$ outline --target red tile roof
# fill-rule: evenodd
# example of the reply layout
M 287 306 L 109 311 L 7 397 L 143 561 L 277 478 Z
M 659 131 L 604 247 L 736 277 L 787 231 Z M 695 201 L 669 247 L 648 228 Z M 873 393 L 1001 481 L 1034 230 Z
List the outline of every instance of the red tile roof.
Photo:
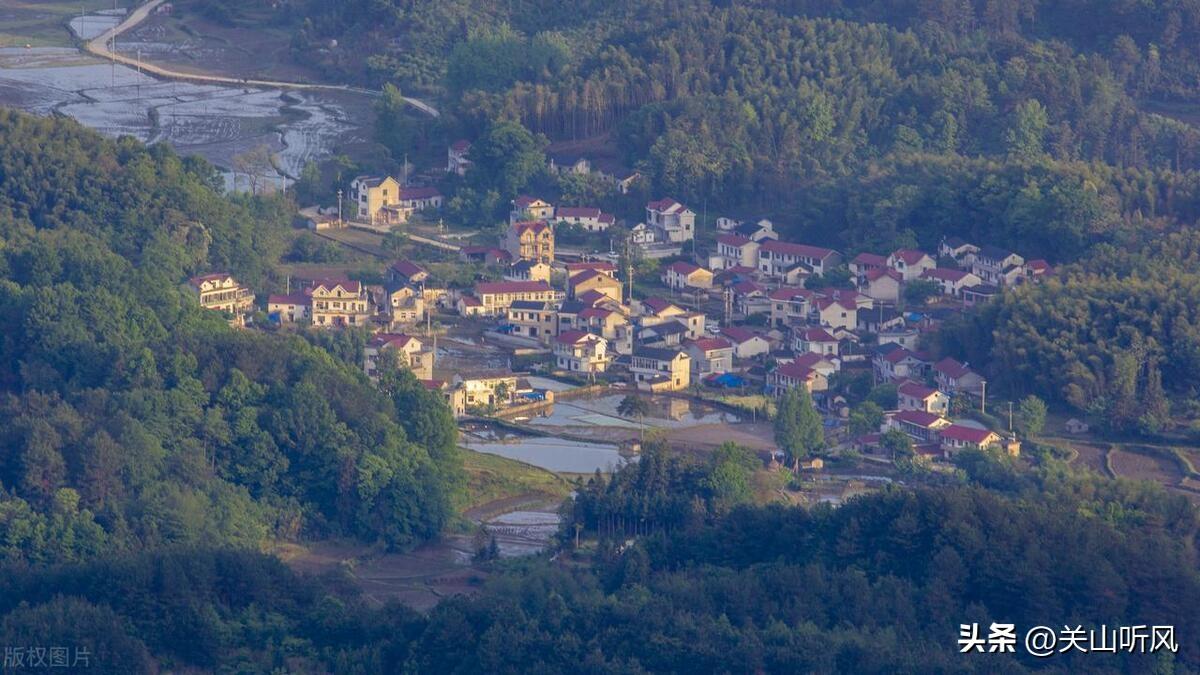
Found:
M 585 270 L 594 270 L 604 272 L 615 272 L 617 268 L 613 263 L 606 261 L 586 261 L 584 262 L 574 262 L 566 263 L 565 267 L 569 274 L 573 274 Z
M 727 338 L 738 344 L 746 342 L 756 337 L 760 337 L 755 333 L 745 328 L 734 326 L 720 328 L 720 333 Z
M 798 380 L 808 380 L 815 376 L 816 372 L 811 368 L 799 363 L 793 362 L 781 365 L 774 371 L 776 375 Z
M 589 320 L 595 318 L 604 319 L 616 313 L 607 309 L 596 307 L 589 307 L 577 313 L 579 318 Z
M 701 270 L 702 268 L 686 261 L 678 261 L 671 264 L 667 269 L 680 275 L 689 276 L 694 273 Z
M 801 339 L 811 342 L 837 342 L 838 340 L 824 329 L 819 327 L 805 329 L 800 335 Z
M 738 295 L 747 295 L 757 293 L 761 293 L 765 290 L 762 286 L 752 281 L 746 280 L 735 284 L 730 288 Z
M 902 275 L 894 269 L 888 268 L 876 268 L 871 270 L 865 275 L 868 281 L 875 281 L 883 277 L 889 277 L 899 282 L 903 279 Z
M 268 300 L 268 304 L 303 305 L 311 305 L 311 297 L 302 293 L 295 293 L 288 295 L 269 295 Z
M 906 381 L 899 385 L 897 391 L 901 394 L 923 400 L 937 393 L 937 389 L 931 388 L 912 381 Z
M 545 201 L 538 198 L 527 195 L 521 195 L 512 201 L 517 208 L 525 208 L 536 202 Z
M 544 221 L 522 221 L 513 224 L 512 229 L 519 235 L 527 231 L 531 231 L 535 234 L 539 234 L 545 230 L 550 229 L 550 225 Z
M 978 444 L 984 443 L 994 433 L 988 430 L 971 427 L 956 424 L 952 424 L 940 430 L 939 433 L 943 439 L 947 439 Z
M 642 304 L 656 314 L 659 314 L 673 307 L 677 309 L 683 309 L 672 303 L 662 298 L 652 297 L 641 301 Z
M 685 206 L 671 198 L 665 198 L 647 203 L 647 209 L 653 210 L 665 213 L 672 213 L 686 210 Z
M 805 289 L 786 287 L 782 287 L 772 291 L 769 295 L 770 299 L 775 300 L 781 300 L 790 301 L 797 297 L 801 297 L 805 299 L 810 299 L 813 295 L 812 291 Z
M 442 196 L 439 190 L 435 187 L 403 187 L 400 189 L 399 200 L 412 200 L 427 199 Z
M 901 249 L 893 252 L 892 257 L 902 260 L 906 265 L 914 265 L 920 262 L 921 260 L 930 256 L 923 251 L 912 249 Z
M 741 248 L 747 244 L 754 243 L 751 239 L 735 234 L 724 234 L 717 237 L 717 243 L 737 248 Z
M 361 289 L 361 285 L 359 281 L 327 280 L 314 280 L 311 285 L 309 291 L 319 288 L 324 288 L 328 290 L 332 290 L 338 286 L 351 293 L 358 293 Z
M 193 277 L 188 280 L 190 284 L 197 287 L 204 282 L 217 280 L 232 279 L 231 275 L 227 273 L 212 273 Z
M 595 304 L 610 297 L 595 289 L 591 289 L 577 296 L 576 300 L 583 304 L 590 306 L 595 306 Z
M 408 260 L 397 260 L 391 264 L 391 269 L 404 276 L 410 278 L 418 274 L 425 273 L 425 270 L 420 265 Z
M 798 244 L 773 240 L 768 240 L 761 243 L 760 251 L 782 255 L 811 258 L 818 260 L 822 260 L 836 252 L 826 248 L 802 244 Z
M 419 340 L 411 336 L 404 334 L 399 334 L 379 333 L 372 337 L 368 344 L 372 347 L 379 348 L 386 346 L 390 346 L 396 348 L 403 348 L 408 345 L 410 341 L 416 341 L 419 345 Z
M 731 344 L 723 338 L 712 337 L 694 340 L 689 343 L 695 346 L 699 349 L 705 352 L 720 349 L 727 349 L 732 348 Z
M 957 379 L 973 372 L 971 369 L 964 364 L 951 357 L 946 357 L 936 363 L 933 367 L 935 371 L 943 374 L 952 379 Z
M 578 330 L 563 331 L 556 337 L 556 341 L 562 344 L 575 344 L 591 336 L 591 334 L 587 332 Z
M 806 368 L 813 369 L 819 364 L 823 362 L 828 365 L 832 365 L 826 358 L 821 355 L 811 352 L 806 352 L 806 353 L 799 355 L 793 359 L 793 363 L 797 364 Z
M 851 262 L 862 266 L 883 267 L 887 265 L 887 259 L 883 256 L 871 253 L 864 252 L 857 255 Z
M 456 152 L 460 153 L 466 151 L 471 147 L 471 143 L 464 139 L 460 139 L 451 144 L 450 148 Z

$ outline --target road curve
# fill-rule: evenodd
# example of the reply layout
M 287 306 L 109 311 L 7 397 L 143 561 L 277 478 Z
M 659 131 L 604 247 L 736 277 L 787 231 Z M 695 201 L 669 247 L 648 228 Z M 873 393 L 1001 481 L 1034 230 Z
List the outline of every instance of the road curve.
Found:
M 110 50 L 109 45 L 116 37 L 141 23 L 149 14 L 166 0 L 151 0 L 132 11 L 121 23 L 84 44 L 86 51 L 99 57 L 137 68 L 148 74 L 162 78 L 204 83 L 222 84 L 246 87 L 277 88 L 350 92 L 378 96 L 378 91 L 343 85 L 333 85 L 289 82 L 269 80 L 243 79 L 213 75 L 195 74 L 174 70 L 128 57 Z M 430 104 L 415 98 L 405 97 L 406 102 L 432 117 L 439 117 L 440 112 Z

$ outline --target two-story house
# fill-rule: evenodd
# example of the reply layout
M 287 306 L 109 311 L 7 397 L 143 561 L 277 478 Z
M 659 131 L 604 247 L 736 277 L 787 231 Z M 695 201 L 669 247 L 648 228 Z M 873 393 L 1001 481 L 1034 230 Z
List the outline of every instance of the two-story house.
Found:
M 591 207 L 560 207 L 555 210 L 554 218 L 556 222 L 579 226 L 589 232 L 603 232 L 610 228 L 615 222 L 614 215 L 603 213 L 599 208 Z
M 889 343 L 878 346 L 873 356 L 872 361 L 876 382 L 888 382 L 909 379 L 919 380 L 923 379 L 928 369 L 929 364 L 925 356 L 910 350 L 896 343 Z
M 666 267 L 663 272 L 662 281 L 667 287 L 678 290 L 691 289 L 706 289 L 712 287 L 713 272 L 686 261 L 677 261 Z
M 797 326 L 794 331 L 793 348 L 798 353 L 814 353 L 819 355 L 837 357 L 839 352 L 839 340 L 822 327 L 803 327 Z
M 833 328 L 843 328 L 847 330 L 854 330 L 857 326 L 858 305 L 851 300 L 828 297 L 821 297 L 812 302 L 812 312 L 815 322 L 822 326 Z
M 766 384 L 767 392 L 771 395 L 778 397 L 790 390 L 803 386 L 811 393 L 828 389 L 828 379 L 812 368 L 798 362 L 790 362 L 778 366 L 767 375 Z
M 324 280 L 314 282 L 307 292 L 311 299 L 311 307 L 310 312 L 313 326 L 332 327 L 365 326 L 370 318 L 370 303 L 362 284 L 357 281 L 336 281 Z
M 389 281 L 401 283 L 412 286 L 418 286 L 427 282 L 429 275 L 426 269 L 417 263 L 404 259 L 393 262 L 389 267 L 388 272 L 388 277 Z
M 933 365 L 933 373 L 939 389 L 950 394 L 964 393 L 976 396 L 981 396 L 986 385 L 986 380 L 980 375 L 965 364 L 947 356 Z
M 522 194 L 512 201 L 513 208 L 510 214 L 510 224 L 532 221 L 553 221 L 555 209 L 552 204 L 542 199 Z
M 702 378 L 712 375 L 732 371 L 733 365 L 734 346 L 728 341 L 719 337 L 708 337 L 695 340 L 690 340 L 684 343 L 684 348 L 691 359 L 692 375 L 697 378 Z
M 764 337 L 745 328 L 737 326 L 727 326 L 720 329 L 719 333 L 733 344 L 735 357 L 742 359 L 752 358 L 770 352 L 770 343 Z
M 482 306 L 482 314 L 492 316 L 505 315 L 509 306 L 515 301 L 521 300 L 547 302 L 554 302 L 560 299 L 557 292 L 544 281 L 503 281 L 501 282 L 478 282 L 474 288 L 474 297 L 478 299 Z
M 985 246 L 976 253 L 971 268 L 972 273 L 981 279 L 984 284 L 1002 287 L 1017 283 L 1023 275 L 1024 259 L 1019 255 L 1008 250 L 993 246 Z
M 540 260 L 532 260 L 522 259 L 515 262 L 506 269 L 503 276 L 505 281 L 538 281 L 550 283 L 552 270 L 549 264 Z
M 888 258 L 888 267 L 900 273 L 904 282 L 912 281 L 920 277 L 922 272 L 936 267 L 936 261 L 933 257 L 922 251 L 913 249 L 901 249 L 892 253 Z
M 534 260 L 549 263 L 553 262 L 554 258 L 555 239 L 552 227 L 545 221 L 519 221 L 510 225 L 505 234 L 504 247 L 515 259 Z
M 903 410 L 892 415 L 885 423 L 886 429 L 897 429 L 905 433 L 919 443 L 939 442 L 939 431 L 949 426 L 951 422 L 947 419 L 937 414 L 916 410 Z
M 956 424 L 951 424 L 938 430 L 941 447 L 947 457 L 951 457 L 956 453 L 966 449 L 984 450 L 1001 446 L 1003 441 L 1000 436 L 990 430 Z
M 961 297 L 964 289 L 976 286 L 982 283 L 981 279 L 971 272 L 948 268 L 937 268 L 923 271 L 920 279 L 934 282 L 938 284 L 943 295 L 954 297 Z
M 822 275 L 841 261 L 841 255 L 830 249 L 814 246 L 765 239 L 760 245 L 758 254 L 759 260 L 758 268 L 762 274 L 772 277 L 781 277 L 798 265 L 803 265 L 806 270 L 813 274 Z
M 855 279 L 861 284 L 868 273 L 877 270 L 888 268 L 888 261 L 887 257 L 870 253 L 864 252 L 858 254 L 848 265 L 849 270 Z
M 309 320 L 311 312 L 312 300 L 308 293 L 298 292 L 286 295 L 270 295 L 268 299 L 268 314 L 271 319 L 280 323 L 294 323 Z
M 617 302 L 621 302 L 623 295 L 623 284 L 611 275 L 597 269 L 585 269 L 568 278 L 568 295 L 572 298 L 577 298 L 590 291 L 595 291 Z
M 952 259 L 959 265 L 963 267 L 968 267 L 972 266 L 974 262 L 975 254 L 979 252 L 979 247 L 967 242 L 959 237 L 949 237 L 942 240 L 938 252 L 940 257 Z
M 605 372 L 611 360 L 608 350 L 607 340 L 600 336 L 582 331 L 576 330 L 562 333 L 555 338 L 553 349 L 557 368 L 574 373 L 592 374 Z
M 904 281 L 902 273 L 892 268 L 875 268 L 865 273 L 859 282 L 859 287 L 862 293 L 876 301 L 883 303 L 898 303 Z
M 693 240 L 696 214 L 685 206 L 670 198 L 665 198 L 660 200 L 649 202 L 646 207 L 646 223 L 660 233 L 658 241 L 676 243 Z
M 392 217 L 384 213 L 385 207 L 395 206 L 399 203 L 401 184 L 392 176 L 359 176 L 352 181 L 350 187 L 351 213 L 353 219 L 372 224 L 388 222 Z
M 778 328 L 788 326 L 797 321 L 806 321 L 811 309 L 811 304 L 814 298 L 814 293 L 806 289 L 783 287 L 775 290 L 769 294 L 770 306 L 770 326 Z
M 241 326 L 245 324 L 246 315 L 253 311 L 255 296 L 250 289 L 242 285 L 233 277 L 226 273 L 215 273 L 190 278 L 187 287 L 203 309 L 225 313 L 233 326 Z
M 417 338 L 409 335 L 380 333 L 372 337 L 364 347 L 364 371 L 371 380 L 378 380 L 382 355 L 388 351 L 396 353 L 396 365 L 411 370 L 418 380 L 431 380 L 434 364 L 434 353 Z
M 897 389 L 898 404 L 901 410 L 918 410 L 945 416 L 949 411 L 949 397 L 944 393 L 936 389 L 928 387 L 913 381 L 909 380 L 901 383 Z
M 544 344 L 548 344 L 557 332 L 557 309 L 552 303 L 544 301 L 517 300 L 510 303 L 507 312 L 507 320 L 512 329 L 512 334 L 536 339 Z
M 631 371 L 634 382 L 639 390 L 655 392 L 662 391 L 676 391 L 686 389 L 690 384 L 691 359 L 686 352 L 676 349 L 640 347 L 635 347 L 631 356 Z
M 759 243 L 735 233 L 730 234 L 723 234 L 717 237 L 717 254 L 715 261 L 721 270 L 737 267 L 758 268 L 758 259 Z

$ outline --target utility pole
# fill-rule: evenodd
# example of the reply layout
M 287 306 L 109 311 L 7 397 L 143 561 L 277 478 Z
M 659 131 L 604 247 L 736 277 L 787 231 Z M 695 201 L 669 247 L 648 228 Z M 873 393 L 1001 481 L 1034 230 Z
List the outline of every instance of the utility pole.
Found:
M 727 327 L 731 325 L 732 315 L 733 294 L 731 289 L 727 287 L 724 292 L 724 326 Z
M 1008 401 L 1008 419 L 1009 417 L 1008 426 L 1008 430 L 1011 434 L 1013 431 L 1013 405 L 1012 401 Z
M 339 229 L 343 227 L 343 190 L 339 189 L 337 192 L 338 202 L 338 225 Z
M 986 380 L 981 381 L 981 412 L 986 413 Z
M 626 236 L 625 245 L 625 259 L 627 291 L 627 304 L 632 305 L 632 294 L 634 281 L 633 276 L 632 251 L 632 233 Z

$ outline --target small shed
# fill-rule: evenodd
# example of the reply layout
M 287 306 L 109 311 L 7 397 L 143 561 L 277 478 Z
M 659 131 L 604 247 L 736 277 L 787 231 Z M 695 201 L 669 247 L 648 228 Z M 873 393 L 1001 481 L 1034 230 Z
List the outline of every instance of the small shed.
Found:
M 1070 418 L 1065 424 L 1066 431 L 1071 434 L 1083 434 L 1089 432 L 1089 426 L 1087 423 L 1075 418 Z

